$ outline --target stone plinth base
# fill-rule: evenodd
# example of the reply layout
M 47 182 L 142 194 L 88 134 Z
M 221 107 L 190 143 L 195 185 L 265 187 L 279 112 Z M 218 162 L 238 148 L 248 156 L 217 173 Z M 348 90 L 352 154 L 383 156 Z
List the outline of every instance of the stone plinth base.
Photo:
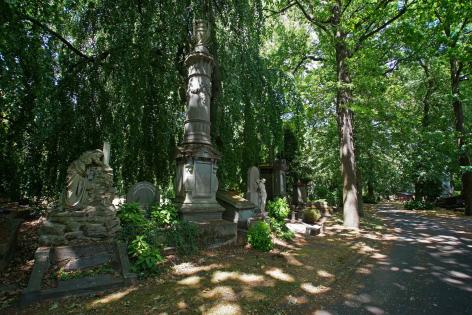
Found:
M 193 222 L 198 226 L 199 232 L 199 241 L 203 247 L 215 248 L 220 246 L 234 244 L 237 238 L 237 224 L 229 221 L 223 220 L 212 220 L 205 222 Z
M 52 210 L 47 216 L 40 229 L 40 243 L 43 245 L 69 245 L 82 244 L 92 242 L 100 242 L 114 239 L 117 233 L 120 229 L 120 224 L 119 220 L 116 216 L 116 211 L 113 205 L 106 207 L 101 205 L 99 206 L 88 206 L 82 209 L 76 209 L 74 208 L 62 210 Z
M 184 221 L 203 222 L 215 220 L 222 220 L 222 214 L 224 211 L 226 209 L 219 204 L 215 202 L 216 203 L 206 203 L 178 204 L 179 212 L 181 217 Z

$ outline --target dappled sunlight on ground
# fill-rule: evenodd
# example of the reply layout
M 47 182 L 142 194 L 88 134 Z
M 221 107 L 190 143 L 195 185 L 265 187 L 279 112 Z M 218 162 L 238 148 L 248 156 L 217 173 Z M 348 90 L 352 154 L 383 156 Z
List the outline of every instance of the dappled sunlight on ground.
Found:
M 268 253 L 262 253 L 246 247 L 226 248 L 204 251 L 197 256 L 185 258 L 174 257 L 167 262 L 168 269 L 159 276 L 142 281 L 135 287 L 116 291 L 100 297 L 72 298 L 59 301 L 57 307 L 51 308 L 51 301 L 39 305 L 39 314 L 63 314 L 64 310 L 72 314 L 85 310 L 105 314 L 131 313 L 136 314 L 172 314 L 178 312 L 196 312 L 206 314 L 236 314 L 251 313 L 264 314 L 276 311 L 280 313 L 309 313 L 331 303 L 343 293 L 342 279 L 349 273 L 343 265 L 357 255 L 357 249 L 352 245 L 359 233 L 351 231 L 346 231 L 350 235 L 348 243 L 342 235 L 333 234 L 322 237 L 307 237 L 299 235 L 291 242 L 277 241 L 275 249 Z M 68 309 L 67 305 L 79 305 Z
M 88 304 L 88 309 L 92 309 L 98 306 L 106 304 L 117 301 L 123 298 L 130 293 L 137 290 L 137 287 L 134 286 L 106 295 L 103 297 L 99 298 Z
M 414 300 L 401 301 L 407 305 L 421 298 L 411 295 L 409 282 L 404 282 L 404 277 L 415 277 L 426 287 L 435 285 L 439 282 L 470 294 L 472 273 L 470 263 L 463 259 L 471 252 L 472 238 L 468 223 L 457 220 L 458 230 L 449 232 L 443 228 L 450 220 L 441 218 L 411 218 L 405 222 L 403 212 L 395 206 L 379 206 L 380 212 L 389 216 L 377 217 L 374 209 L 367 212 L 362 222 L 362 228 L 357 230 L 344 228 L 336 217 L 327 226 L 324 236 L 311 236 L 297 235 L 296 239 L 290 242 L 278 240 L 274 249 L 269 253 L 263 253 L 244 247 L 231 247 L 201 252 L 198 256 L 183 258 L 174 257 L 166 263 L 168 270 L 156 277 L 141 281 L 138 286 L 104 295 L 82 299 L 72 298 L 60 301 L 58 306 L 51 309 L 52 301 L 38 306 L 39 314 L 50 314 L 79 313 L 84 310 L 104 314 L 132 313 L 137 314 L 171 314 L 179 312 L 195 312 L 205 314 L 319 314 L 384 314 L 386 310 L 385 303 L 389 300 L 388 291 L 403 292 Z M 385 286 L 387 293 L 369 290 L 369 279 L 375 279 Z M 409 261 L 411 246 L 425 250 L 420 260 Z M 340 311 L 332 307 L 341 305 Z M 379 273 L 383 278 L 378 281 Z
M 203 314 L 208 315 L 231 315 L 242 314 L 242 312 L 241 308 L 238 304 L 234 303 L 220 303 L 216 305 L 207 310 L 204 307 L 200 308 Z
M 173 266 L 173 273 L 176 275 L 190 275 L 201 272 L 202 271 L 207 271 L 217 269 L 222 269 L 224 265 L 218 264 L 212 264 L 208 265 L 198 266 L 191 262 L 186 262 Z
M 400 314 L 408 313 L 441 314 L 446 310 L 453 309 L 453 313 L 467 313 L 466 309 L 470 299 L 472 270 L 471 261 L 472 253 L 470 248 L 472 232 L 472 220 L 454 217 L 426 216 L 420 213 L 398 209 L 398 205 L 379 205 L 379 212 L 388 226 L 383 230 L 383 235 L 379 235 L 375 232 L 376 237 L 370 240 L 380 239 L 384 247 L 377 248 L 360 242 L 351 246 L 359 252 L 369 256 L 368 263 L 357 268 L 356 272 L 359 276 L 357 288 L 344 295 L 344 301 L 333 308 L 332 314 L 383 314 L 387 313 Z M 361 239 L 367 239 L 369 235 L 361 231 Z M 455 299 L 459 302 L 450 304 Z

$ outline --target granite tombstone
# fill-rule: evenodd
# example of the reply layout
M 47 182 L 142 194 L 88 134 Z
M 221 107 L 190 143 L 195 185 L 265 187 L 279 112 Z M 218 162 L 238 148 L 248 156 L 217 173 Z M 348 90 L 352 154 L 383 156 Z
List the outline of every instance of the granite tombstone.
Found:
M 149 210 L 152 205 L 159 204 L 160 198 L 159 192 L 154 185 L 147 181 L 143 181 L 137 183 L 130 188 L 127 195 L 126 199 L 127 203 L 138 203 L 143 210 Z

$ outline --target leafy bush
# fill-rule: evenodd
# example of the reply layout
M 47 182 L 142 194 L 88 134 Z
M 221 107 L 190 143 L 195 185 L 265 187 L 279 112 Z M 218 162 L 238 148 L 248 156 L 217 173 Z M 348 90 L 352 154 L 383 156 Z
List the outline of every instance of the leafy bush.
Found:
M 198 250 L 198 244 L 197 246 L 198 238 L 198 227 L 194 223 L 182 221 L 176 223 L 172 225 L 168 231 L 167 238 L 167 243 L 172 246 L 175 246 L 178 254 L 185 255 L 190 255 L 195 254 Z
M 432 204 L 428 202 L 424 202 L 419 200 L 412 200 L 404 203 L 404 208 L 408 210 L 431 210 L 434 208 Z
M 262 222 L 257 222 L 250 227 L 248 233 L 248 241 L 251 246 L 255 249 L 263 251 L 270 251 L 273 247 L 271 236 L 271 229 L 268 223 L 261 221 Z
M 138 272 L 145 273 L 152 273 L 157 271 L 157 264 L 164 260 L 160 254 L 158 249 L 149 245 L 144 238 L 144 236 L 140 235 L 135 238 L 131 243 L 128 248 L 129 253 L 134 261 L 133 265 L 133 269 Z
M 288 216 L 290 212 L 290 209 L 287 201 L 286 198 L 278 198 L 274 201 L 269 201 L 267 205 L 269 216 L 273 218 L 278 221 L 284 221 Z
M 281 235 L 279 236 L 284 240 L 289 241 L 293 240 L 294 236 L 295 238 L 295 233 L 292 231 L 288 229 L 286 231 L 282 231 Z
M 274 233 L 276 237 L 289 241 L 293 239 L 295 235 L 286 225 L 284 221 L 277 221 L 277 220 L 273 218 L 269 218 L 269 225 L 272 233 Z
M 121 205 L 116 215 L 119 217 L 122 226 L 138 226 L 147 224 L 147 222 L 142 211 L 141 211 L 140 207 L 138 203 L 125 203 Z
M 172 224 L 177 222 L 178 215 L 177 213 L 177 209 L 174 204 L 169 203 L 161 206 L 156 206 L 152 208 L 151 213 L 151 218 L 153 222 L 154 222 L 160 227 L 168 226 Z
M 303 214 L 303 218 L 304 222 L 311 224 L 313 224 L 318 221 L 321 217 L 321 213 L 320 213 L 319 209 L 318 209 L 314 207 L 312 207 L 304 209 Z

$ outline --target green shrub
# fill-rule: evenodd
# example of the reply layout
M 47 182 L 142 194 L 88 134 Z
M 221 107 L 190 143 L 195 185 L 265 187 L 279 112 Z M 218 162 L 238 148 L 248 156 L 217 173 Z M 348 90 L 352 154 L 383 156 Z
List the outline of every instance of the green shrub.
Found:
M 181 222 L 177 222 L 170 227 L 167 234 L 167 243 L 171 246 L 175 246 L 178 254 L 183 255 L 192 255 L 198 252 L 198 227 L 194 223 L 182 221 Z
M 129 253 L 133 260 L 133 267 L 134 271 L 142 273 L 152 273 L 156 272 L 158 268 L 157 264 L 164 260 L 160 254 L 158 249 L 149 245 L 144 238 L 144 236 L 140 235 L 135 238 L 131 243 L 128 248 Z
M 270 217 L 271 217 L 278 221 L 284 221 L 288 216 L 290 212 L 290 209 L 287 201 L 286 198 L 278 198 L 274 201 L 269 201 L 267 205 L 268 212 Z
M 147 224 L 147 222 L 142 211 L 141 210 L 139 204 L 135 203 L 125 203 L 120 206 L 117 215 L 119 218 L 122 226 L 138 226 Z
M 273 218 L 269 218 L 269 225 L 272 233 L 277 237 L 288 241 L 292 240 L 295 236 L 295 235 L 286 225 L 284 221 L 277 221 L 277 220 Z
M 280 234 L 280 238 L 284 240 L 289 241 L 293 240 L 294 236 L 295 238 L 295 233 L 292 231 L 288 229 L 286 231 L 282 231 L 281 236 Z
M 273 233 L 277 236 L 281 235 L 284 230 L 287 229 L 284 221 L 277 221 L 276 219 L 272 218 L 268 218 L 268 222 L 272 233 Z
M 151 211 L 151 220 L 157 224 L 157 226 L 162 227 L 168 226 L 177 222 L 178 215 L 177 213 L 177 209 L 174 204 L 169 203 L 161 206 L 154 206 Z
M 321 217 L 321 215 L 320 210 L 314 207 L 309 207 L 311 208 L 305 208 L 303 212 L 303 221 L 309 224 L 313 224 L 318 221 Z
M 251 246 L 255 249 L 263 251 L 270 251 L 273 247 L 271 236 L 271 230 L 269 224 L 265 222 L 261 221 L 262 222 L 257 222 L 250 227 L 248 233 L 248 241 Z
M 431 210 L 434 208 L 433 204 L 432 204 L 428 202 L 424 202 L 419 200 L 412 200 L 404 203 L 404 208 L 408 210 Z

